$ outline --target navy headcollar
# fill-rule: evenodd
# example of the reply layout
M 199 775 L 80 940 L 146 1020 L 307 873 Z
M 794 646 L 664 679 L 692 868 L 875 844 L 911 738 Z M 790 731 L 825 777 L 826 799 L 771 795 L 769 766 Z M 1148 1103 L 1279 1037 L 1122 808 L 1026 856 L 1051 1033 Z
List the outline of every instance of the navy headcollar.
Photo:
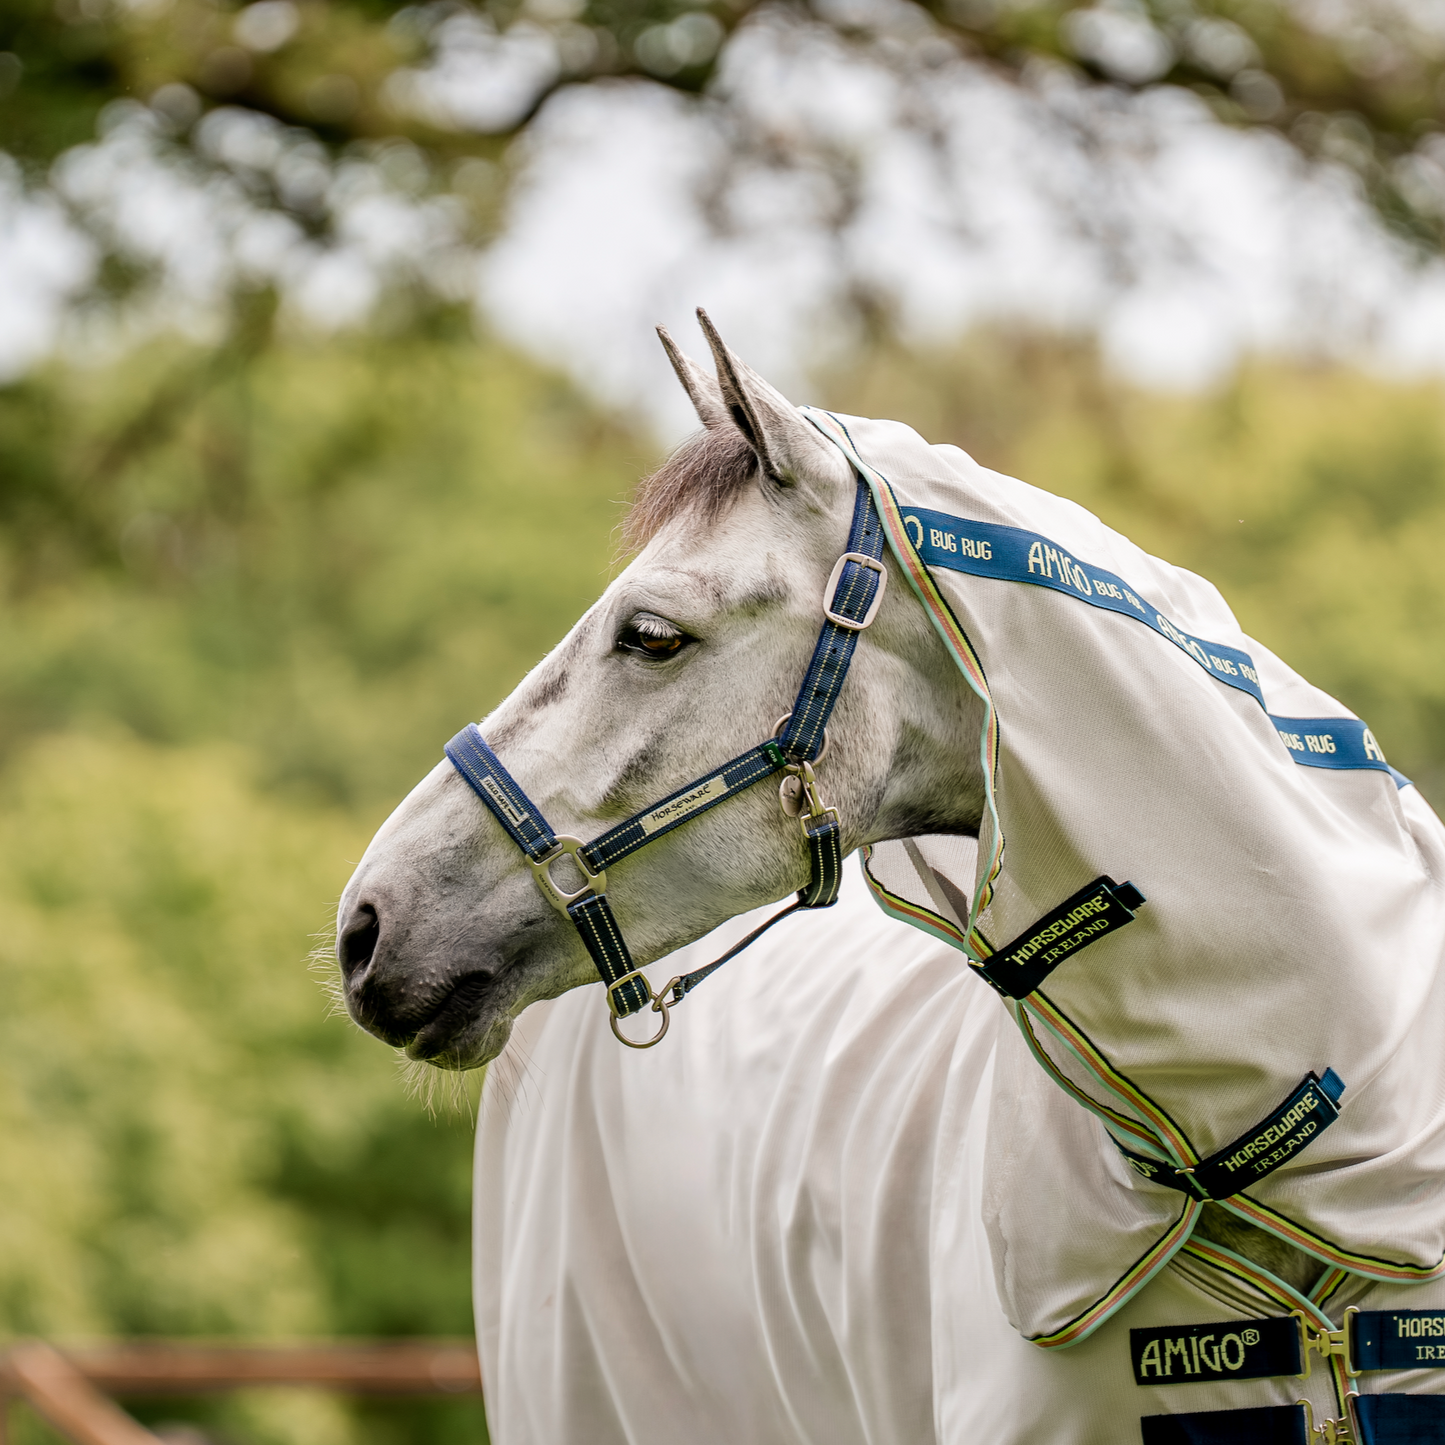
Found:
M 467 726 L 445 747 L 448 758 L 524 854 L 544 897 L 574 923 L 606 987 L 613 1032 L 628 1047 L 650 1047 L 668 1031 L 669 1008 L 783 917 L 800 908 L 823 908 L 836 903 L 841 882 L 841 834 L 837 811 L 821 802 L 812 766 L 827 750 L 826 725 L 846 679 L 859 634 L 874 621 L 885 590 L 884 533 L 870 490 L 860 476 L 847 551 L 837 561 L 824 592 L 822 608 L 825 620 L 791 714 L 782 720 L 775 736 L 703 775 L 589 842 L 555 834 L 544 816 L 504 766 L 473 723 Z M 764 779 L 780 772 L 786 775 L 779 797 L 785 814 L 798 819 L 810 856 L 810 881 L 793 902 L 716 961 L 673 979 L 657 994 L 632 959 L 607 899 L 607 870 L 642 847 Z M 649 1005 L 663 1017 L 658 1034 L 641 1044 L 625 1038 L 617 1021 Z M 552 863 L 569 854 L 583 876 L 583 887 L 567 893 L 550 874 Z

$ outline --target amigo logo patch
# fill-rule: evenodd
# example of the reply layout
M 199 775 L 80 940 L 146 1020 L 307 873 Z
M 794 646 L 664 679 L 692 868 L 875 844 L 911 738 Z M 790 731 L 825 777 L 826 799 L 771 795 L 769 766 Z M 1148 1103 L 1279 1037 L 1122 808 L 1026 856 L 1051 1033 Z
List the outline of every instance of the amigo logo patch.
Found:
M 1300 1332 L 1294 1319 L 1290 1317 L 1130 1330 L 1130 1354 L 1137 1385 L 1179 1384 L 1188 1381 L 1212 1381 L 1261 1378 L 1300 1373 Z

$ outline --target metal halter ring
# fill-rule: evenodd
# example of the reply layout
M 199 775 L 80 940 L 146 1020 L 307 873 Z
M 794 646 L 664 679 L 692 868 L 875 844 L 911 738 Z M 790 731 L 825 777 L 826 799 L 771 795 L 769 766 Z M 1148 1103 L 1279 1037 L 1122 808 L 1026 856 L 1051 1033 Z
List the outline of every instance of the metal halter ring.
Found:
M 681 982 L 681 976 L 675 977 L 666 984 L 660 993 L 654 994 L 649 981 L 640 969 L 634 969 L 607 986 L 606 993 L 610 1017 L 610 1025 L 615 1037 L 627 1047 L 640 1050 L 650 1048 L 661 1042 L 667 1033 L 670 1025 L 670 1005 L 679 1001 L 675 996 L 670 1002 L 668 996 Z M 627 1038 L 619 1028 L 620 1016 L 613 991 L 632 980 L 637 980 L 651 1002 L 652 1011 L 662 1013 L 661 1027 L 652 1038 L 638 1042 Z
M 815 765 L 820 764 L 827 754 L 830 746 L 830 737 L 826 726 L 824 732 L 823 746 L 817 756 L 810 761 Z M 771 735 L 775 738 L 780 736 L 783 728 L 793 715 L 791 711 L 778 718 Z
M 544 895 L 556 910 L 566 915 L 570 904 L 590 893 L 600 895 L 606 893 L 607 883 L 606 870 L 592 871 L 580 854 L 580 850 L 586 846 L 581 840 L 570 836 L 558 836 L 552 849 L 541 858 L 527 861 L 535 879 Z M 565 854 L 571 856 L 585 879 L 583 886 L 572 893 L 560 888 L 550 873 L 550 865 Z

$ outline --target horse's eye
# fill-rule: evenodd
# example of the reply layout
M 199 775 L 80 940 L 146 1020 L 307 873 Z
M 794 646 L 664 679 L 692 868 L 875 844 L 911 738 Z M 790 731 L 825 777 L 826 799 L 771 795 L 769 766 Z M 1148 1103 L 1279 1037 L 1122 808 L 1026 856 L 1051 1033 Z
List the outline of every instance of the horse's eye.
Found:
M 649 658 L 666 658 L 679 652 L 692 640 L 672 623 L 651 614 L 637 614 L 625 625 L 619 634 L 616 645 L 618 650 Z

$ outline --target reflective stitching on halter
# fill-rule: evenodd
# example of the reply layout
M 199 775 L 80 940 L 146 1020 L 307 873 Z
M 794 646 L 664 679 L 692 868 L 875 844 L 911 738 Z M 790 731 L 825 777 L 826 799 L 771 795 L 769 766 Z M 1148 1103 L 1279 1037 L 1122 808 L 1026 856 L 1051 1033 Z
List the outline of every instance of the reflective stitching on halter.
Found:
M 635 1012 L 645 1004 L 651 989 L 628 978 L 636 971 L 604 891 L 591 891 L 606 867 L 778 770 L 807 771 L 821 734 L 826 749 L 826 723 L 846 678 L 860 632 L 880 601 L 886 577 L 880 562 L 885 537 L 873 492 L 859 471 L 843 572 L 830 577 L 823 607 L 825 620 L 781 739 L 769 741 L 698 778 L 584 845 L 564 840 L 588 875 L 587 886 L 568 901 L 565 909 L 607 986 L 609 1001 L 619 1004 L 614 988 L 629 995 L 614 1015 Z M 535 865 L 558 843 L 550 825 L 496 756 L 475 725 L 469 725 L 447 745 L 446 756 L 492 814 Z M 812 812 L 803 829 L 809 847 L 809 882 L 791 905 L 769 923 L 798 908 L 831 907 L 838 899 L 842 866 L 841 831 L 836 811 L 823 807 L 814 788 L 810 793 Z M 674 1002 L 735 953 L 737 947 L 711 965 L 678 979 Z M 837 621 L 829 613 L 861 620 L 853 627 Z M 864 566 L 852 558 L 869 557 L 878 567 Z

